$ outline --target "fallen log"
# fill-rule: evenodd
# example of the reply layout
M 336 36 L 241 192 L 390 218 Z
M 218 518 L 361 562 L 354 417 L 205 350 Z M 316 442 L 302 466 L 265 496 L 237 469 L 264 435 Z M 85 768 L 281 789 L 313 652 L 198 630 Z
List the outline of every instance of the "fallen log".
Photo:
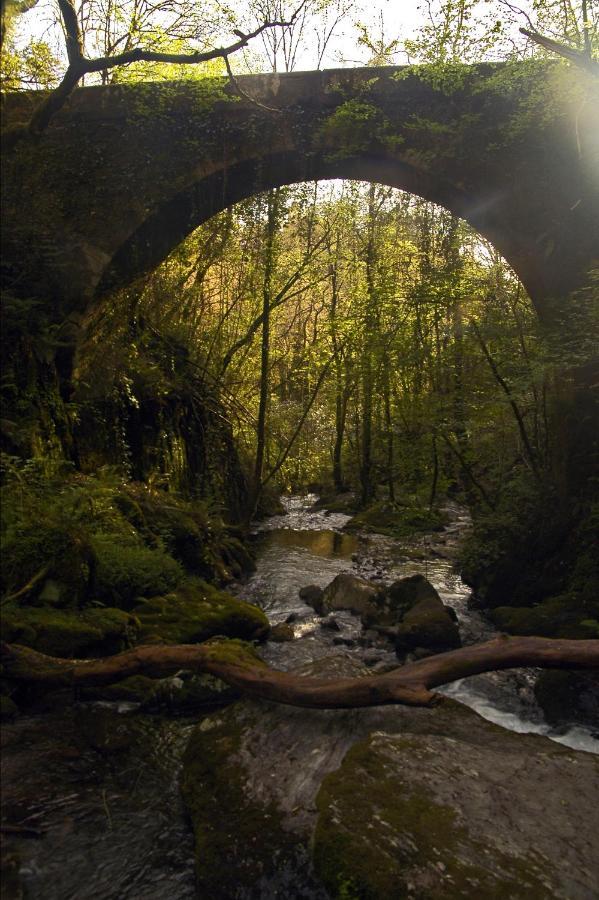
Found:
M 566 640 L 535 637 L 500 637 L 487 642 L 435 655 L 403 666 L 384 674 L 360 678 L 326 679 L 300 676 L 272 669 L 263 662 L 251 645 L 235 640 L 218 640 L 196 645 L 144 645 L 108 658 L 83 660 L 54 658 L 16 644 L 2 644 L 0 651 L 3 675 L 15 681 L 56 687 L 110 684 L 140 674 L 154 678 L 164 677 L 182 669 L 214 675 L 250 696 L 288 705 L 315 708 L 350 708 L 394 704 L 417 706 L 433 705 L 438 696 L 430 689 L 467 677 L 485 672 L 518 667 L 569 668 L 599 668 L 599 640 Z

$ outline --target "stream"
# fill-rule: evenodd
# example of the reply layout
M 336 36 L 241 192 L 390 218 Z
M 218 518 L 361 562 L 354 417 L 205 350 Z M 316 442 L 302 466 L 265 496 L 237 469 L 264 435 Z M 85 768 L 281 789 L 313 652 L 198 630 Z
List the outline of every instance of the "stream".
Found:
M 114 703 L 88 703 L 36 709 L 36 715 L 24 715 L 5 725 L 2 732 L 3 821 L 34 829 L 31 836 L 7 835 L 3 855 L 3 899 L 58 900 L 187 900 L 196 897 L 193 866 L 193 840 L 178 789 L 182 753 L 199 716 L 172 718 L 139 712 L 133 703 Z M 469 607 L 470 591 L 452 568 L 459 538 L 470 525 L 466 512 L 457 506 L 447 505 L 449 525 L 442 531 L 404 542 L 378 535 L 342 531 L 350 516 L 314 509 L 315 495 L 285 499 L 287 513 L 257 524 L 254 534 L 258 560 L 256 572 L 245 582 L 232 587 L 239 596 L 264 608 L 273 625 L 288 621 L 293 627 L 294 641 L 267 643 L 261 652 L 275 668 L 290 669 L 329 655 L 350 655 L 375 672 L 398 662 L 387 640 L 364 637 L 359 619 L 348 612 L 335 612 L 332 627 L 299 599 L 299 589 L 311 583 L 323 588 L 342 570 L 383 583 L 420 572 L 428 578 L 445 602 L 456 611 L 464 644 L 490 638 L 495 631 L 481 613 Z M 476 710 L 480 715 L 513 731 L 540 733 L 573 748 L 599 753 L 599 736 L 581 727 L 553 730 L 544 720 L 531 689 L 535 674 L 528 669 L 477 676 L 447 687 L 444 692 Z
M 296 640 L 278 644 L 269 641 L 263 656 L 270 664 L 281 669 L 290 669 L 333 654 L 350 654 L 375 671 L 397 664 L 395 653 L 386 639 L 365 643 L 359 618 L 348 612 L 335 612 L 334 618 L 339 630 L 322 627 L 323 620 L 298 597 L 300 588 L 310 583 L 324 588 L 339 572 L 347 572 L 386 585 L 400 578 L 420 573 L 425 576 L 437 590 L 443 602 L 455 609 L 463 644 L 491 639 L 497 632 L 483 614 L 470 606 L 472 592 L 453 567 L 460 539 L 471 524 L 467 510 L 450 502 L 444 508 L 449 524 L 441 531 L 403 541 L 371 533 L 349 533 L 342 531 L 351 516 L 314 508 L 317 495 L 283 498 L 287 514 L 270 518 L 256 526 L 254 535 L 258 548 L 258 570 L 238 591 L 239 596 L 264 608 L 273 626 L 291 618 Z M 571 748 L 599 754 L 599 734 L 583 727 L 553 728 L 546 722 L 534 696 L 535 670 L 520 669 L 475 676 L 449 685 L 440 691 L 476 710 L 482 717 L 515 732 L 542 734 Z

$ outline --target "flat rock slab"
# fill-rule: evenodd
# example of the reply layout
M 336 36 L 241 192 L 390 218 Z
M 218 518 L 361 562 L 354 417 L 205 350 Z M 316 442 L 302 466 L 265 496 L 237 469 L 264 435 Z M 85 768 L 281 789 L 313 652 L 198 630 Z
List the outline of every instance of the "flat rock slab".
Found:
M 599 846 L 597 806 L 599 783 L 597 759 L 539 744 L 526 758 L 521 750 L 497 740 L 496 749 L 445 736 L 416 734 L 392 735 L 377 733 L 356 744 L 346 756 L 339 770 L 325 778 L 317 797 L 319 816 L 314 842 L 315 867 L 333 897 L 386 898 L 458 898 L 563 898 L 567 900 L 596 898 L 599 885 Z
M 494 898 L 559 898 L 595 900 L 599 876 L 599 758 L 567 749 L 541 736 L 515 734 L 486 721 L 460 704 L 445 698 L 433 709 L 398 707 L 358 710 L 309 710 L 245 701 L 204 719 L 193 733 L 186 755 L 182 787 L 196 835 L 196 863 L 200 895 L 215 898 L 325 897 L 354 898 Z M 339 677 L 358 674 L 355 661 L 338 656 L 307 667 L 303 673 Z

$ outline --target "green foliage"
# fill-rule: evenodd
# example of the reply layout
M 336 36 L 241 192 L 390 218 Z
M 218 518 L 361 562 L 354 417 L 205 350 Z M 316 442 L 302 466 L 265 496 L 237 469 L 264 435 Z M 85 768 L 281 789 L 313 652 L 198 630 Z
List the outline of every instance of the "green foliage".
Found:
M 465 88 L 473 78 L 473 74 L 471 68 L 459 61 L 448 61 L 443 60 L 425 65 L 405 66 L 399 71 L 393 74 L 392 78 L 397 81 L 401 81 L 411 78 L 416 78 L 427 84 L 435 90 L 449 96 Z
M 325 148 L 336 148 L 328 151 L 328 157 L 332 160 L 356 155 L 379 143 L 390 150 L 397 148 L 404 140 L 395 131 L 391 123 L 379 108 L 366 100 L 352 99 L 344 102 L 328 117 L 321 127 L 319 137 Z
M 66 463 L 41 460 L 21 461 L 5 455 L 2 494 L 2 584 L 5 595 L 10 596 L 24 588 L 31 579 L 36 579 L 20 602 L 76 607 L 99 603 L 128 609 L 140 598 L 167 594 L 177 587 L 188 570 L 220 583 L 239 576 L 252 565 L 251 558 L 238 538 L 205 504 L 189 502 L 148 486 L 127 484 L 119 474 L 109 469 L 100 470 L 94 475 L 83 476 Z
M 60 62 L 48 43 L 43 40 L 35 40 L 31 39 L 24 49 L 17 51 L 9 39 L 2 50 L 0 74 L 0 79 L 3 91 L 11 91 L 35 88 L 51 89 L 57 86 L 60 76 Z

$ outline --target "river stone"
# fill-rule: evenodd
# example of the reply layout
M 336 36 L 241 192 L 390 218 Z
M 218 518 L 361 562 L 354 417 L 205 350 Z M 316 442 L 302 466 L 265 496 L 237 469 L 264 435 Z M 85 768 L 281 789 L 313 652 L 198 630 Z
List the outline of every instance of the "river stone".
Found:
M 339 573 L 324 590 L 322 601 L 323 615 L 336 610 L 348 610 L 361 616 L 364 622 L 371 617 L 376 617 L 379 610 L 378 601 L 382 590 L 365 580 L 349 573 Z
M 285 622 L 282 622 L 272 627 L 269 633 L 268 639 L 278 643 L 291 641 L 295 639 L 295 634 L 293 626 Z
M 547 669 L 541 672 L 535 684 L 534 691 L 536 699 L 543 710 L 548 721 L 555 724 L 575 722 L 599 729 L 599 668 L 591 670 L 582 670 L 568 671 Z
M 299 596 L 302 601 L 313 608 L 318 615 L 323 615 L 323 606 L 322 602 L 323 594 L 323 590 L 317 585 L 308 585 L 301 588 L 299 592 Z
M 441 602 L 429 598 L 418 602 L 410 611 L 406 613 L 401 624 L 397 627 L 396 647 L 401 653 L 416 648 L 421 648 L 439 651 L 453 649 L 460 646 L 461 642 L 458 627 Z
M 599 850 L 598 758 L 564 748 L 542 736 L 515 734 L 482 719 L 473 711 L 445 697 L 433 708 L 387 707 L 351 710 L 309 710 L 246 700 L 203 719 L 194 731 L 185 755 L 182 790 L 195 832 L 198 894 L 216 899 L 286 896 L 313 898 L 468 898 L 478 900 L 563 898 L 589 900 L 595 896 Z M 367 676 L 356 660 L 341 655 L 311 663 L 296 673 L 326 677 Z
M 399 652 L 404 653 L 417 648 L 421 648 L 439 651 L 459 647 L 461 642 L 454 612 L 444 605 L 438 593 L 431 583 L 421 573 L 397 580 L 386 590 L 383 609 L 377 610 L 377 618 L 369 620 L 368 624 L 376 624 L 382 626 L 389 626 L 389 636 L 393 637 Z

